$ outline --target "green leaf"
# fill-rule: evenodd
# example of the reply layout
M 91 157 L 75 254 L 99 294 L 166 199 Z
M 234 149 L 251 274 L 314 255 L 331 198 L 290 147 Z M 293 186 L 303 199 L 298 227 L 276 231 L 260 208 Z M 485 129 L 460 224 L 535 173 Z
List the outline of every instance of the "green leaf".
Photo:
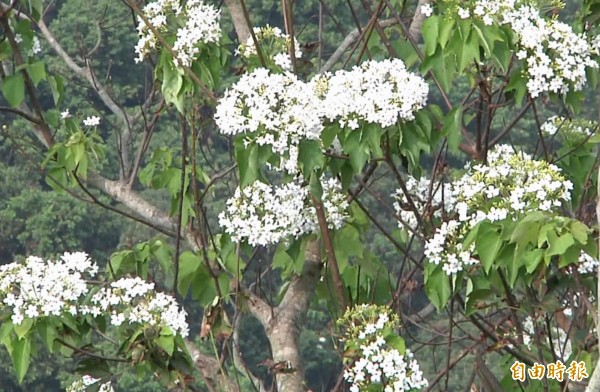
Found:
M 322 185 L 320 180 L 319 177 L 320 177 L 318 173 L 313 172 L 310 176 L 309 185 L 310 194 L 316 198 L 317 200 L 321 200 L 323 193 Z
M 493 48 L 487 41 L 482 31 L 477 24 L 473 24 L 473 27 L 475 31 L 479 37 L 479 43 L 484 49 L 487 58 L 490 58 L 492 55 L 492 48 Z M 492 44 L 493 46 L 493 41 Z
M 5 98 L 11 107 L 16 107 L 20 105 L 24 100 L 25 88 L 23 76 L 19 73 L 8 76 L 4 80 L 2 86 L 2 92 Z
M 54 343 L 57 337 L 58 337 L 58 333 L 57 328 L 48 321 L 43 323 L 39 323 L 36 327 L 40 335 L 44 341 L 49 352 L 52 353 L 54 352 Z
M 542 258 L 544 253 L 543 249 L 536 248 L 523 254 L 524 264 L 528 273 L 531 273 L 536 270 L 539 265 L 542 261 Z
M 15 324 L 14 326 L 14 330 L 16 333 L 19 339 L 23 339 L 29 332 L 33 326 L 34 324 L 34 320 L 30 318 L 26 318 L 19 324 Z
M 254 182 L 258 177 L 259 172 L 258 157 L 258 147 L 253 144 L 246 148 L 236 149 L 236 160 L 240 174 L 240 187 L 242 188 Z
M 516 281 L 519 276 L 519 271 L 521 267 L 525 264 L 524 259 L 522 256 L 526 247 L 518 244 L 515 247 L 512 259 L 507 265 L 509 285 L 512 289 L 514 286 Z
M 186 297 L 188 293 L 190 286 L 196 275 L 199 269 L 202 265 L 202 261 L 199 256 L 190 251 L 186 251 L 181 253 L 179 257 L 178 289 L 179 293 L 184 297 Z
M 562 268 L 568 265 L 572 265 L 573 264 L 577 265 L 579 262 L 579 258 L 581 251 L 580 247 L 576 246 L 570 246 L 564 253 L 559 256 L 559 268 Z
M 395 334 L 389 334 L 385 339 L 387 344 L 394 348 L 400 352 L 400 354 L 404 354 L 406 351 L 406 345 L 404 340 L 402 337 Z
M 55 105 L 57 105 L 61 102 L 64 92 L 64 81 L 62 77 L 57 75 L 58 76 L 48 76 L 47 80 L 50 87 Z
M 338 266 L 341 273 L 348 265 L 349 257 L 362 257 L 363 253 L 363 245 L 357 229 L 354 226 L 347 224 L 340 230 L 333 232 L 333 242 L 336 258 L 338 262 Z
M 541 224 L 539 221 L 526 220 L 528 218 L 524 218 L 521 222 L 519 222 L 512 233 L 510 240 L 511 242 L 519 244 L 520 246 L 524 246 L 530 243 L 535 245 L 538 240 L 538 234 L 540 230 Z
M 0 343 L 6 346 L 9 346 L 10 344 L 12 333 L 14 329 L 14 326 L 11 319 L 3 321 L 0 325 Z
M 447 137 L 449 147 L 452 152 L 458 152 L 458 147 L 460 143 L 461 139 L 462 123 L 462 119 L 463 111 L 461 106 L 455 106 L 446 117 L 444 121 L 444 125 L 441 132 L 443 136 Z
M 479 45 L 479 41 L 475 34 L 470 34 L 467 41 L 464 44 L 461 51 L 458 64 L 458 69 L 460 72 L 464 71 L 467 67 L 473 61 L 479 62 L 480 58 Z
M 434 15 L 425 19 L 421 30 L 425 43 L 426 51 L 425 51 L 428 56 L 430 56 L 434 53 L 436 49 L 438 36 L 439 32 L 439 22 L 440 16 Z
M 171 334 L 171 336 L 166 336 L 160 335 L 156 340 L 156 344 L 170 356 L 172 356 L 174 351 L 175 345 L 174 338 Z
M 482 226 L 480 230 L 475 242 L 477 252 L 482 263 L 485 272 L 488 274 L 502 245 L 502 241 L 500 233 L 497 232 L 497 228 L 493 226 Z
M 18 339 L 12 343 L 12 352 L 10 353 L 17 376 L 18 381 L 20 384 L 23 380 L 26 374 L 30 364 L 31 350 L 31 341 L 28 337 L 24 339 Z
M 515 102 L 518 107 L 522 105 L 525 96 L 527 92 L 527 78 L 523 70 L 517 69 L 512 73 L 510 77 L 509 82 L 505 90 L 507 92 L 513 92 L 514 96 Z
M 298 160 L 305 176 L 305 177 L 315 169 L 318 168 L 322 168 L 324 165 L 324 158 L 322 148 L 320 142 L 316 140 L 302 140 L 299 145 Z
M 427 264 L 425 268 L 425 290 L 428 297 L 431 302 L 436 308 L 438 310 L 442 309 L 447 303 L 451 296 L 452 292 L 448 275 L 442 270 L 442 268 L 433 264 Z
M 450 34 L 455 26 L 455 20 L 451 18 L 444 18 L 442 17 L 439 23 L 439 30 L 437 42 L 443 50 L 445 48 L 447 43 L 449 39 Z
M 546 252 L 546 256 L 559 255 L 565 253 L 568 248 L 572 246 L 575 242 L 572 234 L 566 233 L 558 237 L 553 236 L 549 236 L 549 247 Z
M 570 231 L 576 241 L 580 243 L 585 245 L 588 241 L 588 234 L 592 231 L 585 224 L 581 222 L 576 220 L 572 220 L 570 224 Z
M 182 89 L 184 83 L 184 79 L 177 68 L 171 66 L 170 62 L 164 62 L 162 68 L 163 74 L 162 87 L 162 92 L 167 103 L 173 103 L 181 114 L 184 112 L 184 103 L 183 101 L 184 93 Z M 165 55 L 166 51 L 162 54 Z
M 38 62 L 32 63 L 27 66 L 27 70 L 30 77 L 35 87 L 37 87 L 40 81 L 45 80 L 46 78 L 45 66 L 43 60 Z

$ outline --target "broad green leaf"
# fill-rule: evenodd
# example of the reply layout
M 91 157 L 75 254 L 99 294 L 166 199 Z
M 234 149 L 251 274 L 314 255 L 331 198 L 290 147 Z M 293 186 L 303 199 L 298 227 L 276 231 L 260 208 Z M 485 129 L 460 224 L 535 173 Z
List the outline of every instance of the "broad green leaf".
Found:
M 523 104 L 523 100 L 527 93 L 527 77 L 522 69 L 518 69 L 512 72 L 510 77 L 509 82 L 505 90 L 506 93 L 513 92 L 516 106 L 519 107 Z
M 36 88 L 41 81 L 46 79 L 45 65 L 43 61 L 37 61 L 39 62 L 32 63 L 27 66 L 27 70 L 30 77 Z
M 172 356 L 174 351 L 175 345 L 174 338 L 171 334 L 171 336 L 164 336 L 162 335 L 155 339 L 157 345 L 163 350 L 170 356 Z
M 421 30 L 425 43 L 426 53 L 429 57 L 434 53 L 436 49 L 438 36 L 439 32 L 439 24 L 440 16 L 434 15 L 425 19 Z
M 259 172 L 258 161 L 258 147 L 253 144 L 246 148 L 237 148 L 236 155 L 236 161 L 239 169 L 240 175 L 240 187 L 242 188 L 254 182 L 258 177 Z
M 324 157 L 323 153 L 322 148 L 319 141 L 313 140 L 302 140 L 299 145 L 298 160 L 306 177 L 310 173 L 317 168 L 322 168 L 324 165 Z
M 567 249 L 575 243 L 573 235 L 569 233 L 566 233 L 558 237 L 554 236 L 549 236 L 549 242 L 548 240 L 549 247 L 546 252 L 547 256 L 559 255 L 565 253 Z
M 48 321 L 42 323 L 38 323 L 36 327 L 40 335 L 44 341 L 49 352 L 52 353 L 54 352 L 54 343 L 57 337 L 58 337 L 58 333 L 57 328 Z
M 402 337 L 395 334 L 389 334 L 385 339 L 388 344 L 389 345 L 393 348 L 395 348 L 400 354 L 404 354 L 406 351 L 406 345 L 404 340 Z
M 14 330 L 14 326 L 11 320 L 9 320 L 11 319 L 3 321 L 0 325 L 0 343 L 8 346 L 10 343 L 11 338 L 13 330 Z
M 459 59 L 458 64 L 458 71 L 462 72 L 474 61 L 479 62 L 480 58 L 479 45 L 479 41 L 475 34 L 470 34 L 469 38 L 464 44 L 462 48 Z
M 455 106 L 448 114 L 444 120 L 444 125 L 441 132 L 443 136 L 447 137 L 450 150 L 454 152 L 458 152 L 458 147 L 460 143 L 461 139 L 462 123 L 462 118 L 463 112 L 461 106 Z
M 441 17 L 439 24 L 439 30 L 437 42 L 443 50 L 445 48 L 449 38 L 452 31 L 455 26 L 455 20 L 451 18 L 445 18 Z
M 322 200 L 321 199 L 323 195 L 323 191 L 321 182 L 319 178 L 321 176 L 317 173 L 313 172 L 310 175 L 309 186 L 310 194 L 318 200 Z
M 363 245 L 358 231 L 354 226 L 347 224 L 342 229 L 333 232 L 333 242 L 336 258 L 338 262 L 339 271 L 342 272 L 347 267 L 349 258 L 353 256 L 362 257 L 363 253 Z
M 524 264 L 528 273 L 535 271 L 542 261 L 542 258 L 544 253 L 543 249 L 536 248 L 530 251 L 524 253 L 522 257 L 524 258 Z
M 55 105 L 58 105 L 62 100 L 64 92 L 64 82 L 62 77 L 58 75 L 54 76 L 50 75 L 52 76 L 48 76 L 48 83 L 50 87 Z
M 442 268 L 433 264 L 427 264 L 425 270 L 425 290 L 428 297 L 431 302 L 436 308 L 438 310 L 442 309 L 448 302 L 452 294 L 452 292 L 448 275 L 442 270 Z
M 184 297 L 186 297 L 189 290 L 190 286 L 196 275 L 198 271 L 202 266 L 202 261 L 199 256 L 190 251 L 186 251 L 181 253 L 179 257 L 178 289 L 179 293 Z
M 525 249 L 525 245 L 517 244 L 514 249 L 512 260 L 507 264 L 508 276 L 509 284 L 510 288 L 514 288 L 515 283 L 519 275 L 519 270 L 525 263 L 523 256 Z
M 491 43 L 488 42 L 482 31 L 477 24 L 473 24 L 473 28 L 474 30 L 477 34 L 479 38 L 479 44 L 484 48 L 485 54 L 487 58 L 491 58 L 492 54 L 492 48 L 493 42 Z
M 510 240 L 511 242 L 519 244 L 520 246 L 524 246 L 530 243 L 532 244 L 536 244 L 538 240 L 538 234 L 540 230 L 541 223 L 537 221 L 526 220 L 524 219 L 520 222 L 519 222 L 512 233 Z
M 575 265 L 579 263 L 579 259 L 581 250 L 578 246 L 570 246 L 564 253 L 559 256 L 559 268 L 562 268 L 568 265 L 575 264 Z
M 30 318 L 26 318 L 19 324 L 14 324 L 14 330 L 16 333 L 19 339 L 23 339 L 29 332 L 33 326 L 34 324 L 34 319 Z
M 583 223 L 574 219 L 570 224 L 570 231 L 576 241 L 582 244 L 586 244 L 588 241 L 588 235 L 591 230 Z
M 32 344 L 30 338 L 25 338 L 21 339 L 16 339 L 12 344 L 12 352 L 10 353 L 17 376 L 18 382 L 21 383 L 25 376 L 29 367 L 31 358 L 31 346 Z
M 17 73 L 6 77 L 3 81 L 2 86 L 2 92 L 5 98 L 11 107 L 16 107 L 20 105 L 24 100 L 25 88 L 24 81 L 23 77 L 21 73 Z
M 501 235 L 497 232 L 495 227 L 487 227 L 484 231 L 484 227 L 480 228 L 479 233 L 475 241 L 477 252 L 482 263 L 485 272 L 488 274 L 502 245 Z

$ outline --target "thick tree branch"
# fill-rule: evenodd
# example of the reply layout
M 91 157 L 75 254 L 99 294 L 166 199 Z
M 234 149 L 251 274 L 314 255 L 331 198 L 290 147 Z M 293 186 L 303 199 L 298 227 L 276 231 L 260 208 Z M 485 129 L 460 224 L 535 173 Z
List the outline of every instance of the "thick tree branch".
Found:
M 308 242 L 306 249 L 304 266 L 301 275 L 293 279 L 283 299 L 278 307 L 274 309 L 274 316 L 267 326 L 263 324 L 270 342 L 273 354 L 273 365 L 271 369 L 275 374 L 277 390 L 283 392 L 305 392 L 304 381 L 304 373 L 300 356 L 299 343 L 300 330 L 316 289 L 321 273 L 322 264 L 321 259 L 320 246 L 317 240 L 313 239 Z
M 417 4 L 413 18 L 408 30 L 409 35 L 413 41 L 418 42 L 421 34 L 421 28 L 426 17 L 421 11 L 421 7 L 427 4 L 431 4 L 431 0 L 419 0 Z
M 121 135 L 121 145 L 119 150 L 122 166 L 122 178 L 126 177 L 130 169 L 131 164 L 127 148 L 131 141 L 133 124 L 127 113 L 111 96 L 103 85 L 95 78 L 88 60 L 86 58 L 86 67 L 79 66 L 73 59 L 62 47 L 48 28 L 42 18 L 36 22 L 38 27 L 51 47 L 73 73 L 79 77 L 87 81 L 96 92 L 98 96 L 105 106 L 119 119 L 123 126 L 123 131 Z
M 319 73 L 324 73 L 330 70 L 339 60 L 352 44 L 354 44 L 361 37 L 362 33 L 358 28 L 356 28 L 350 32 L 323 66 L 320 68 Z M 397 24 L 397 20 L 393 18 L 378 21 L 380 27 L 384 28 Z M 364 28 L 362 31 L 365 32 Z
M 231 16 L 234 27 L 235 28 L 239 43 L 245 43 L 250 35 L 250 28 L 247 23 L 242 5 L 241 0 L 226 0 L 224 1 Z
M 211 391 L 228 392 L 240 392 L 238 385 L 234 382 L 232 378 L 222 372 L 222 367 L 217 358 L 203 353 L 191 342 L 186 340 L 186 346 L 191 356 L 196 369 L 198 369 L 208 387 Z

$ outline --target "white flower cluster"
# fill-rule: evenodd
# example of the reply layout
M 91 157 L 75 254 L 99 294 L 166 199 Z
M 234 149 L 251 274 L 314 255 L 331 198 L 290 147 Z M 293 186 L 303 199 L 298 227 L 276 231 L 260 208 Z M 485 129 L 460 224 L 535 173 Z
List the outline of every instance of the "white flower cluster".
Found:
M 428 3 L 421 5 L 420 12 L 426 17 L 428 17 L 432 15 L 433 13 L 433 7 Z
M 410 175 L 406 181 L 406 187 L 413 202 L 419 213 L 423 215 L 428 207 L 435 217 L 442 218 L 442 213 L 454 210 L 455 202 L 451 185 L 447 183 L 438 183 L 431 184 L 431 181 L 424 176 L 418 180 Z M 396 200 L 394 203 L 394 207 L 398 215 L 401 219 L 398 224 L 401 230 L 404 226 L 403 222 L 410 227 L 416 228 L 418 223 L 413 210 L 409 207 L 407 198 L 402 189 L 397 189 L 393 196 Z M 430 186 L 432 186 L 431 193 L 431 200 L 428 204 L 430 197 Z
M 342 70 L 329 74 L 318 75 L 311 83 L 314 91 L 321 101 L 319 115 L 330 122 L 338 121 L 341 127 L 359 128 L 361 122 L 379 125 L 384 128 L 391 126 L 400 120 L 414 120 L 414 113 L 425 106 L 428 93 L 428 85 L 421 77 L 408 71 L 402 61 L 398 59 L 387 59 L 382 61 L 367 61 L 354 67 L 351 71 Z
M 344 379 L 350 383 L 350 392 L 356 392 L 367 390 L 380 390 L 386 392 L 401 392 L 418 390 L 429 385 L 410 350 L 406 349 L 403 355 L 397 349 L 390 346 L 385 340 L 384 329 L 392 330 L 394 323 L 386 312 L 381 312 L 375 322 L 367 322 L 358 328 L 351 328 L 349 343 L 358 345 L 358 358 L 344 372 Z M 381 389 L 373 389 L 377 385 L 381 386 Z M 362 310 L 369 310 L 363 306 Z M 360 306 L 357 312 L 361 312 Z
M 44 260 L 38 257 L 30 256 L 22 263 L 15 262 L 0 266 L 0 304 L 7 307 L 11 310 L 13 323 L 17 325 L 21 324 L 25 318 L 32 319 L 48 316 L 59 316 L 65 313 L 77 315 L 79 302 L 84 298 L 88 291 L 84 273 L 93 278 L 98 270 L 97 265 L 91 261 L 85 253 L 81 252 L 74 253 L 64 253 L 60 260 Z
M 595 273 L 599 265 L 599 261 L 595 258 L 589 255 L 585 252 L 581 250 L 580 256 L 578 260 L 579 261 L 578 270 L 580 274 Z
M 180 0 L 157 0 L 146 5 L 142 11 L 152 28 L 146 24 L 138 14 L 138 33 L 140 38 L 134 50 L 138 56 L 135 61 L 140 62 L 158 46 L 159 40 L 153 30 L 161 34 L 169 34 L 169 17 L 172 16 L 177 19 L 183 20 L 175 33 L 176 38 L 172 48 L 175 53 L 174 63 L 176 67 L 189 67 L 200 52 L 200 44 L 218 42 L 221 32 L 219 24 L 220 12 L 214 6 L 205 4 L 202 0 L 188 0 L 183 7 Z
M 533 160 L 531 156 L 522 152 L 517 154 L 509 145 L 499 145 L 488 153 L 488 165 L 479 164 L 468 168 L 468 172 L 453 184 L 455 198 L 457 202 L 456 207 L 461 222 L 468 222 L 472 226 L 483 220 L 496 221 L 508 218 L 516 219 L 529 211 L 539 210 L 548 211 L 561 206 L 563 201 L 570 201 L 570 192 L 573 188 L 573 184 L 560 173 L 560 168 L 544 161 Z
M 535 97 L 547 92 L 564 93 L 581 90 L 586 82 L 586 68 L 598 68 L 598 63 L 591 57 L 595 52 L 594 48 L 582 34 L 575 33 L 570 26 L 554 18 L 547 19 L 540 15 L 539 10 L 532 6 L 530 1 L 516 0 L 476 0 L 472 2 L 457 2 L 456 11 L 460 19 L 466 19 L 472 16 L 482 20 L 485 25 L 507 25 L 515 32 L 520 50 L 516 54 L 517 58 L 526 62 L 527 86 L 530 96 Z
M 216 108 L 215 121 L 222 134 L 231 135 L 250 133 L 255 135 L 253 141 L 259 145 L 270 145 L 273 151 L 281 156 L 281 168 L 291 174 L 295 174 L 298 170 L 298 146 L 301 140 L 307 139 L 318 140 L 323 128 L 318 113 L 319 102 L 313 95 L 308 93 L 308 87 L 294 75 L 290 73 L 282 74 L 271 74 L 268 69 L 260 68 L 249 74 L 243 75 L 237 83 L 228 89 Z
M 188 333 L 188 326 L 185 320 L 185 310 L 180 310 L 174 297 L 155 291 L 153 283 L 147 283 L 139 278 L 124 278 L 111 283 L 109 288 L 100 289 L 91 299 L 92 305 L 83 304 L 90 289 L 85 277 L 94 277 L 98 271 L 97 265 L 84 252 L 66 253 L 58 260 L 46 260 L 30 255 L 23 264 L 16 262 L 0 266 L 0 306 L 11 309 L 13 323 L 19 325 L 26 319 L 31 319 L 68 314 L 75 316 L 84 316 L 90 314 L 95 317 L 110 313 L 112 325 L 119 325 L 127 320 L 131 323 L 141 323 L 154 326 L 169 327 L 173 332 L 185 337 Z
M 473 244 L 467 249 L 463 249 L 462 241 L 464 240 L 468 227 L 455 220 L 442 223 L 431 238 L 425 243 L 424 253 L 429 261 L 437 265 L 442 264 L 442 269 L 449 275 L 453 275 L 463 270 L 472 265 L 478 264 L 480 261 L 472 256 L 475 250 L 475 245 Z
M 149 283 L 138 277 L 133 278 L 123 278 L 111 283 L 109 287 L 103 288 L 91 297 L 92 305 L 83 307 L 81 313 L 94 315 L 105 314 L 111 314 L 111 324 L 119 326 L 127 321 L 130 325 L 136 323 L 151 326 L 156 326 L 160 328 L 167 327 L 174 333 L 186 338 L 189 332 L 185 310 L 180 310 L 175 298 L 167 294 L 155 291 L 154 283 Z
M 564 361 L 570 357 L 572 353 L 572 345 L 566 332 L 562 328 L 558 327 L 552 329 L 552 346 L 558 358 Z M 536 342 L 533 340 L 536 334 L 533 318 L 528 315 L 522 324 L 523 334 L 523 342 L 529 350 L 536 349 L 537 351 Z M 545 331 L 546 325 L 543 318 L 538 320 L 541 330 Z M 544 337 L 547 338 L 544 333 Z
M 442 263 L 444 271 L 451 275 L 476 262 L 471 256 L 474 249 L 462 249 L 461 244 L 467 232 L 478 223 L 485 220 L 493 222 L 510 218 L 515 220 L 529 212 L 537 210 L 549 211 L 561 206 L 563 202 L 570 200 L 570 192 L 574 185 L 563 177 L 558 167 L 543 161 L 534 161 L 530 155 L 523 153 L 515 153 L 510 146 L 500 145 L 488 152 L 488 164 L 467 165 L 467 172 L 459 179 L 452 184 L 452 197 L 456 202 L 455 210 L 458 214 L 458 219 L 443 224 L 425 246 L 425 253 L 431 262 L 438 264 Z
M 38 37 L 34 36 L 32 39 L 31 43 L 31 47 L 27 52 L 28 56 L 32 57 L 38 54 L 42 51 L 41 43 Z M 23 38 L 21 34 L 17 33 L 16 35 L 15 33 L 15 42 L 19 44 L 23 42 Z
M 66 392 L 83 392 L 87 391 L 88 387 L 98 383 L 100 380 L 88 375 L 84 375 L 83 377 L 75 381 L 69 386 L 66 388 Z M 114 392 L 110 381 L 100 385 L 96 390 L 99 392 Z
M 278 27 L 274 27 L 267 25 L 263 27 L 254 27 L 254 33 L 263 53 L 271 57 L 276 65 L 287 71 L 291 71 L 292 67 L 291 60 L 288 51 L 291 45 L 291 40 L 289 36 L 281 31 Z M 237 51 L 243 59 L 248 59 L 257 55 L 256 47 L 252 37 L 248 37 L 247 41 L 239 46 Z M 294 54 L 296 59 L 301 58 L 302 52 L 297 40 L 294 40 Z
M 591 137 L 598 123 L 592 121 L 581 119 L 569 119 L 558 116 L 551 116 L 541 127 L 541 131 L 548 136 L 553 136 L 560 130 L 564 136 L 571 137 L 578 139 Z
M 307 201 L 309 194 L 308 188 L 295 182 L 291 182 L 278 186 L 271 186 L 257 180 L 252 184 L 241 189 L 237 188 L 233 197 L 227 201 L 227 209 L 219 214 L 219 223 L 232 238 L 235 242 L 246 241 L 253 246 L 273 244 L 292 236 L 296 238 L 317 231 L 318 227 L 318 222 L 315 209 Z M 323 192 L 322 201 L 326 219 L 331 229 L 337 229 L 341 227 L 347 217 L 346 211 L 348 204 L 341 190 L 341 186 L 337 180 L 330 179 L 322 183 Z
M 83 124 L 86 126 L 98 126 L 100 123 L 100 117 L 96 116 L 90 116 L 83 120 Z M 66 116 L 69 116 L 68 109 L 66 112 Z M 62 117 L 65 118 L 67 117 Z

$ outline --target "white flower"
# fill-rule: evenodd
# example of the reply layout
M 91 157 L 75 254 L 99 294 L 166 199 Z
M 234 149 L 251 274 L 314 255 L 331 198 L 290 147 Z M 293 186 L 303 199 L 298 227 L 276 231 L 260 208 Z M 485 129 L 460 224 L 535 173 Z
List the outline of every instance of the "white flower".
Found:
M 28 54 L 30 55 L 28 56 L 34 56 L 41 52 L 42 50 L 41 43 L 37 36 L 34 36 L 32 40 L 32 46 Z
M 273 186 L 257 181 L 241 189 L 236 189 L 234 196 L 227 201 L 227 209 L 219 215 L 219 223 L 232 238 L 235 242 L 246 241 L 253 246 L 273 244 L 289 237 L 297 238 L 303 235 L 313 233 L 318 230 L 318 221 L 315 209 L 308 203 L 309 189 L 294 182 L 278 186 Z M 328 224 L 331 229 L 338 229 L 343 225 L 347 216 L 346 210 L 348 205 L 341 190 L 341 185 L 336 179 L 330 179 L 322 182 L 323 193 L 322 202 Z
M 276 64 L 284 70 L 291 70 L 291 60 L 289 55 L 289 51 L 291 46 L 291 40 L 290 36 L 282 32 L 279 28 L 268 25 L 261 27 L 253 27 L 254 35 L 261 48 L 263 55 L 270 56 Z M 242 43 L 236 51 L 242 58 L 247 59 L 257 55 L 256 46 L 252 37 L 248 37 L 245 43 Z M 294 39 L 294 55 L 297 60 L 303 56 L 297 39 Z
M 597 259 L 592 257 L 583 251 L 581 251 L 579 259 L 579 264 L 578 269 L 579 273 L 583 274 L 590 273 L 595 273 L 598 267 L 599 263 Z
M 592 54 L 597 51 L 582 34 L 574 33 L 570 26 L 555 18 L 547 19 L 540 15 L 539 11 L 527 2 L 518 2 L 514 0 L 476 0 L 473 14 L 487 25 L 497 24 L 509 26 L 514 32 L 517 38 L 518 51 L 515 56 L 526 63 L 527 86 L 530 95 L 535 98 L 541 94 L 550 92 L 563 94 L 568 92 L 581 90 L 586 81 L 586 68 L 598 68 L 598 63 L 592 59 Z M 459 7 L 457 12 L 460 18 L 466 19 L 470 16 L 469 11 Z
M 88 375 L 84 375 L 79 379 L 74 381 L 71 385 L 66 388 L 66 392 L 84 392 L 88 390 L 87 386 L 88 387 L 93 385 L 99 382 L 101 380 L 95 378 Z M 100 385 L 97 390 L 100 392 L 114 392 L 110 381 Z
M 350 71 L 341 70 L 333 74 L 318 75 L 311 82 L 312 89 L 320 100 L 318 111 L 320 117 L 329 122 L 337 121 L 341 127 L 356 129 L 361 122 L 379 125 L 384 128 L 394 125 L 399 121 L 409 121 L 414 119 L 414 113 L 424 107 L 427 101 L 428 85 L 420 76 L 407 71 L 403 62 L 397 58 L 380 61 L 368 61 L 356 66 Z
M 492 222 L 508 219 L 516 220 L 533 210 L 551 211 L 561 206 L 562 202 L 570 200 L 570 191 L 573 187 L 572 183 L 564 178 L 557 167 L 544 161 L 537 161 L 527 154 L 514 152 L 510 146 L 500 145 L 488 152 L 488 165 L 466 165 L 467 172 L 452 184 L 447 192 L 455 203 L 455 210 L 458 215 L 457 219 L 442 223 L 425 245 L 425 255 L 431 263 L 438 265 L 449 275 L 455 274 L 479 262 L 476 257 L 474 244 L 468 249 L 463 249 L 462 243 L 470 229 L 480 222 L 486 220 Z M 415 186 L 410 183 L 406 183 L 410 190 Z
M 427 3 L 425 4 L 423 4 L 420 9 L 421 13 L 426 17 L 428 17 L 432 15 L 433 11 L 431 4 Z
M 214 6 L 205 4 L 200 0 L 190 0 L 182 7 L 179 0 L 157 0 L 146 5 L 142 10 L 145 17 L 156 31 L 163 33 L 169 32 L 169 20 L 173 19 L 178 27 L 174 34 L 176 38 L 172 48 L 175 53 L 173 60 L 175 67 L 190 67 L 192 63 L 200 52 L 200 44 L 214 43 L 218 41 L 221 33 L 219 25 L 220 13 Z M 140 38 L 135 48 L 137 56 L 135 62 L 140 62 L 154 50 L 159 44 L 159 40 L 145 23 L 142 18 L 138 15 L 138 31 Z
M 456 208 L 456 204 L 450 184 L 444 183 L 432 183 L 428 178 L 424 177 L 418 180 L 409 175 L 405 184 L 411 199 L 416 208 L 421 215 L 425 214 L 426 210 L 433 211 L 433 216 L 440 219 L 444 213 L 450 213 Z M 397 189 L 393 196 L 396 200 L 394 203 L 394 207 L 400 219 L 398 224 L 401 229 L 406 225 L 412 228 L 417 228 L 417 220 L 414 211 L 410 208 L 406 194 L 401 189 Z
M 69 111 L 69 109 L 64 110 L 66 111 L 61 112 L 61 119 L 65 119 L 71 117 L 71 115 Z
M 470 11 L 461 7 L 459 7 L 458 10 L 458 14 L 461 19 L 468 19 L 470 16 Z
M 83 124 L 86 126 L 98 126 L 100 122 L 100 117 L 94 116 L 89 116 L 91 117 L 87 117 L 84 121 L 83 119 Z
M 298 145 L 303 139 L 319 140 L 323 126 L 319 117 L 319 102 L 315 96 L 306 92 L 311 90 L 307 85 L 292 74 L 272 74 L 268 69 L 260 68 L 249 74 L 243 75 L 237 83 L 227 90 L 217 106 L 215 116 L 215 121 L 221 133 L 228 135 L 251 134 L 251 141 L 259 145 L 270 145 L 273 152 L 281 156 L 279 169 L 295 175 L 298 171 Z

